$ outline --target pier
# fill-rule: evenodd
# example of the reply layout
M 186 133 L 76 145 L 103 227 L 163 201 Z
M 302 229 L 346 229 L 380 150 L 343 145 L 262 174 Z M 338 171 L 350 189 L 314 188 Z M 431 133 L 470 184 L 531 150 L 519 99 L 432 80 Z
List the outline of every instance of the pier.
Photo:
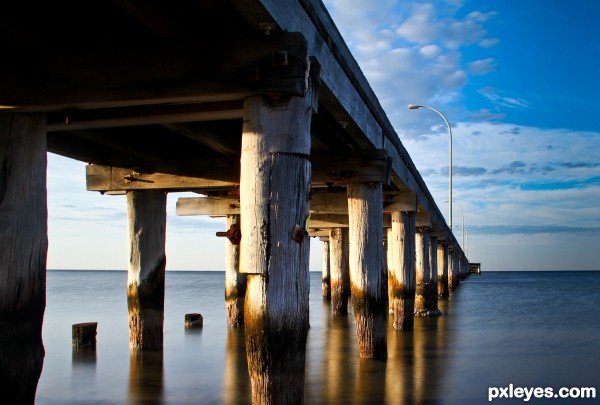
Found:
M 302 402 L 308 314 L 310 240 L 324 242 L 324 297 L 331 297 L 334 316 L 347 315 L 347 305 L 353 305 L 360 358 L 385 359 L 387 355 L 386 326 L 389 318 L 398 331 L 411 329 L 414 314 L 439 315 L 437 299 L 449 295 L 470 272 L 468 260 L 322 3 L 316 0 L 257 0 L 146 2 L 125 0 L 82 2 L 41 2 L 24 0 L 10 4 L 0 17 L 0 33 L 6 57 L 0 67 L 0 355 L 0 388 L 10 403 L 32 403 L 45 356 L 41 334 L 44 310 L 47 239 L 46 151 L 86 162 L 87 190 L 125 197 L 130 243 L 127 288 L 131 351 L 161 351 L 164 305 L 166 199 L 175 192 L 192 191 L 199 197 L 177 200 L 177 215 L 227 216 L 227 228 L 221 233 L 227 246 L 225 298 L 230 327 L 244 327 L 253 403 Z

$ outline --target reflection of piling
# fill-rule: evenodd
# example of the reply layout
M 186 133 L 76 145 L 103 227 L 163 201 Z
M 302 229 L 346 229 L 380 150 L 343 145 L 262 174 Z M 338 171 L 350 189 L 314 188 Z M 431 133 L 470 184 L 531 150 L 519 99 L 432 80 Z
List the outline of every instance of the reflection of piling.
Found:
M 161 404 L 163 400 L 163 388 L 164 384 L 163 369 L 163 351 L 130 351 L 128 402 L 133 405 L 138 404 Z
M 128 287 L 127 294 L 130 337 L 130 348 L 140 350 L 149 350 L 162 349 L 163 342 L 164 297 L 166 260 L 165 249 L 166 207 L 166 192 L 158 190 L 127 191 L 127 212 L 129 231 L 130 260 L 128 274 Z
M 225 405 L 233 405 L 241 403 L 241 399 L 246 399 L 250 397 L 250 386 L 245 349 L 244 333 L 243 329 L 229 328 L 227 332 L 223 386 L 223 401 Z
M 0 114 L 0 266 L 2 277 L 0 284 L 0 394 L 4 404 L 33 403 L 44 359 L 44 349 L 42 339 L 42 326 L 45 304 L 46 260 L 47 252 L 46 157 L 46 114 Z
M 382 183 L 377 181 L 372 183 L 352 183 L 347 186 L 348 201 L 350 250 L 349 254 L 351 291 L 360 356 L 366 358 L 385 359 L 387 355 L 387 326 L 388 310 L 387 279 L 383 249 L 383 240 Z
M 72 324 L 72 344 L 74 348 L 83 347 L 89 347 L 93 348 L 96 346 L 97 322 L 91 322 L 87 323 Z
M 329 242 L 330 260 L 330 277 L 332 301 L 332 307 L 333 315 L 348 315 L 348 299 L 350 295 L 350 280 L 348 258 L 348 228 L 335 228 L 330 230 Z

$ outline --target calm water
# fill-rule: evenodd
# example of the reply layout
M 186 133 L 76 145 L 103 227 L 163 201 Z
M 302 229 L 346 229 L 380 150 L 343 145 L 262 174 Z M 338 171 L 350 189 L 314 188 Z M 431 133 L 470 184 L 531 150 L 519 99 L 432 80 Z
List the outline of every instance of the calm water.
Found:
M 445 316 L 435 319 L 415 319 L 415 331 L 401 333 L 388 329 L 388 361 L 359 360 L 352 316 L 332 319 L 330 306 L 320 298 L 320 273 L 311 273 L 310 329 L 307 346 L 305 404 L 318 404 L 487 403 L 488 386 L 552 387 L 593 386 L 600 393 L 600 272 L 488 272 L 467 279 L 449 300 L 439 302 Z M 129 357 L 126 294 L 126 272 L 76 271 L 49 271 L 47 278 L 47 304 L 43 333 L 46 357 L 37 393 L 36 404 L 250 404 L 249 382 L 246 370 L 243 332 L 227 328 L 223 294 L 224 272 L 167 272 L 164 351 Z M 71 324 L 98 321 L 97 347 L 95 352 L 73 353 L 71 346 Z M 202 312 L 205 326 L 201 331 L 186 331 L 183 325 L 184 313 Z M 545 399 L 537 401 L 554 404 L 562 401 Z M 597 400 L 577 400 L 576 403 L 590 403 Z M 515 399 L 503 403 L 523 401 Z

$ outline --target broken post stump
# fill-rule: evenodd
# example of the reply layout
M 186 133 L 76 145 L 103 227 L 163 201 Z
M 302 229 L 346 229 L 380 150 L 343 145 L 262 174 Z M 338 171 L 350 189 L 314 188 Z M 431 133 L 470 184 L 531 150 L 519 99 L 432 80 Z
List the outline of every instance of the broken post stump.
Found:
M 199 328 L 203 327 L 203 318 L 201 314 L 199 313 L 188 313 L 190 314 L 185 314 L 185 327 L 188 328 Z
M 82 347 L 95 347 L 96 345 L 97 325 L 99 324 L 96 322 L 88 322 L 86 323 L 80 323 L 72 325 L 72 345 L 77 348 Z

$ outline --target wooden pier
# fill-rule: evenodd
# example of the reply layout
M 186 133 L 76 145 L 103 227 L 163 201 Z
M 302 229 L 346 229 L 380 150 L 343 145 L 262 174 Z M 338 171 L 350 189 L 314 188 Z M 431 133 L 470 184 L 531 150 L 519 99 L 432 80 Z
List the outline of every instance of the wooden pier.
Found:
M 346 314 L 349 295 L 353 306 L 360 357 L 385 359 L 388 308 L 392 308 L 395 329 L 410 330 L 415 310 L 436 312 L 438 296 L 445 297 L 469 272 L 469 262 L 322 3 L 317 0 L 227 0 L 142 2 L 129 0 L 47 2 L 24 0 L 5 6 L 0 17 L 0 34 L 5 56 L 0 69 L 0 388 L 9 403 L 33 403 L 44 356 L 41 332 L 44 309 L 47 238 L 46 151 L 87 162 L 87 190 L 125 196 L 130 236 L 130 260 L 127 286 L 131 351 L 161 350 L 164 298 L 166 199 L 169 193 L 192 190 L 200 197 L 177 201 L 178 215 L 215 215 L 228 217 L 226 299 L 230 326 L 244 326 L 254 403 L 303 402 L 304 350 L 308 328 L 308 279 L 309 236 L 326 240 L 329 271 L 324 280 L 337 317 Z

